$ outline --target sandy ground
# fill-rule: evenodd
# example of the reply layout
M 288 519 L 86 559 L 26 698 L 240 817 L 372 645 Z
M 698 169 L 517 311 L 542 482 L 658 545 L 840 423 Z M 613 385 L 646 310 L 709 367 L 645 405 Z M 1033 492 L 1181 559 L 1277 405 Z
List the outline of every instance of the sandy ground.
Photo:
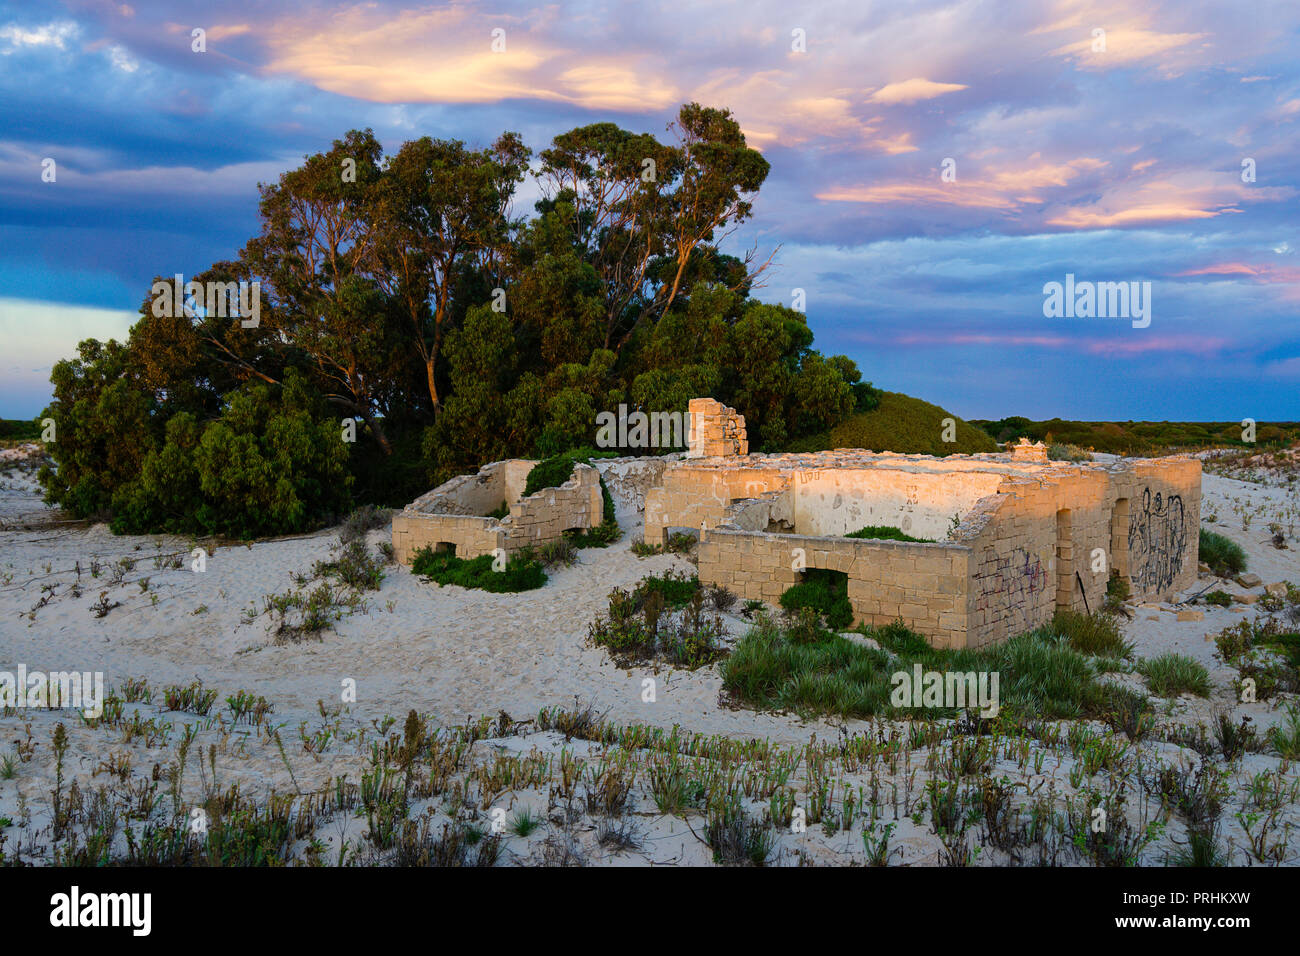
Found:
M 0 488 L 0 669 L 102 671 L 109 687 L 143 676 L 155 687 L 201 680 L 224 695 L 242 689 L 274 702 L 276 724 L 290 728 L 321 719 L 320 706 L 338 707 L 343 683 L 355 680 L 357 700 L 347 708 L 348 726 L 359 727 L 414 709 L 448 725 L 504 711 L 518 719 L 532 717 L 543 707 L 591 704 L 615 724 L 679 725 L 703 734 L 764 738 L 792 747 L 837 737 L 844 723 L 734 710 L 719 705 L 721 683 L 716 666 L 699 672 L 622 670 L 585 643 L 588 623 L 605 610 L 611 587 L 631 587 L 644 575 L 692 567 L 682 556 L 637 557 L 628 549 L 640 520 L 625 504 L 619 509 L 624 538 L 609 548 L 583 550 L 575 566 L 556 570 L 540 591 L 497 595 L 426 583 L 401 566 L 389 565 L 380 591 L 368 593 L 366 611 L 344 618 L 320 639 L 277 647 L 268 631 L 268 616 L 245 617 L 261 609 L 265 595 L 289 590 L 293 573 L 305 574 L 338 549 L 337 529 L 294 538 L 214 548 L 201 574 L 190 569 L 192 541 L 169 537 L 113 536 L 105 526 L 63 522 L 41 504 L 31 473 L 9 468 Z M 1262 582 L 1300 581 L 1300 543 L 1295 538 L 1296 486 L 1240 481 L 1207 473 L 1203 485 L 1203 513 L 1218 515 L 1214 528 L 1242 545 Z M 1190 724 L 1206 720 L 1217 707 L 1249 715 L 1260 730 L 1281 719 L 1277 704 L 1237 704 L 1232 698 L 1233 671 L 1214 659 L 1211 635 L 1258 610 L 1242 604 L 1223 610 L 1201 604 L 1205 620 L 1180 623 L 1170 609 L 1140 607 L 1124 630 L 1143 658 L 1172 650 L 1204 662 L 1217 688 L 1209 701 L 1185 698 L 1166 704 L 1166 713 Z M 654 861 L 700 862 L 700 843 L 677 820 L 657 819 L 648 837 Z M 0 753 L 23 737 L 23 722 L 37 721 L 37 739 L 55 717 L 28 712 L 0 718 Z M 903 862 L 934 862 L 934 849 L 903 820 L 897 837 Z M 40 783 L 0 781 L 0 816 L 15 816 L 19 794 L 33 801 L 42 789 Z M 329 756 L 299 768 L 298 787 L 327 783 L 336 767 Z M 240 770 L 274 788 L 290 785 L 282 766 L 274 762 Z M 1292 525 L 1289 550 L 1274 549 L 1265 529 L 1273 521 Z M 91 731 L 79 728 L 83 769 L 94 764 L 98 746 Z M 815 860 L 836 860 L 838 835 L 816 844 Z M 111 566 L 124 558 L 136 562 L 119 583 L 110 584 Z M 1243 594 L 1247 589 L 1203 575 L 1197 590 L 1219 587 Z M 155 555 L 182 554 L 181 569 L 157 567 Z M 525 746 L 565 746 L 563 739 L 534 734 Z M 746 621 L 730 616 L 726 624 L 733 638 L 745 632 Z M 121 603 L 98 618 L 92 608 L 102 598 Z M 642 700 L 645 677 L 656 680 L 655 702 Z M 1278 767 L 1276 759 L 1251 756 L 1245 766 Z M 371 546 L 388 539 L 387 528 L 369 533 Z M 866 722 L 848 722 L 850 732 L 872 729 Z M 522 746 L 521 737 L 494 746 Z M 511 851 L 527 858 L 527 846 Z

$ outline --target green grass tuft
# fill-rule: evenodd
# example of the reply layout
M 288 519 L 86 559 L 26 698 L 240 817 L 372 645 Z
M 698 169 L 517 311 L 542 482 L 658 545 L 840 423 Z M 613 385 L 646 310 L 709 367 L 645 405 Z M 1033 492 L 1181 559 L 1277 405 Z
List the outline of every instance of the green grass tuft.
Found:
M 1200 560 L 1208 565 L 1214 574 L 1224 577 L 1238 574 L 1246 570 L 1247 564 L 1245 552 L 1240 546 L 1223 535 L 1201 528 L 1199 536 L 1199 550 Z
M 1210 691 L 1209 675 L 1205 667 L 1189 656 L 1167 653 L 1157 657 L 1138 661 L 1135 669 L 1145 677 L 1152 692 L 1167 698 L 1186 693 L 1208 698 Z

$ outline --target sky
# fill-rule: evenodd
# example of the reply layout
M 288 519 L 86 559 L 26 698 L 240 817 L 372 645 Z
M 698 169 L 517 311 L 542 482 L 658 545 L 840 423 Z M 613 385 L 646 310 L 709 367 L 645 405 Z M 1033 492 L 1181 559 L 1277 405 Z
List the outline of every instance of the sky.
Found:
M 600 120 L 668 139 L 666 127 L 684 101 L 728 108 L 773 167 L 748 223 L 723 248 L 777 253 L 756 297 L 792 305 L 801 296 L 820 351 L 849 354 L 876 386 L 922 397 L 967 418 L 1060 417 L 1090 420 L 1298 420 L 1300 408 L 1300 1 L 931 0 L 827 3 L 584 2 L 575 4 L 367 2 L 106 3 L 0 1 L 0 417 L 34 417 L 50 399 L 49 368 L 86 337 L 124 337 L 156 275 L 192 274 L 235 254 L 258 231 L 257 188 L 352 129 L 372 128 L 388 152 L 424 134 L 483 146 L 510 129 L 539 151 L 559 132 Z M 1140 319 L 1045 314 L 1046 287 L 1074 283 L 1137 283 L 1150 312 Z M 522 186 L 515 212 L 528 212 L 536 185 Z

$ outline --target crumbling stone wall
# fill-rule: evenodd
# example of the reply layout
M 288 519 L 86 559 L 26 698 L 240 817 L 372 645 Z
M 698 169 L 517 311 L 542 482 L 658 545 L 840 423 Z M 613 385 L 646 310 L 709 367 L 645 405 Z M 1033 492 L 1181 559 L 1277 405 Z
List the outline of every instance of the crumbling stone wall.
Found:
M 779 461 L 766 468 L 761 463 L 742 469 L 727 468 L 722 462 L 704 460 L 679 462 L 665 469 L 662 487 L 652 489 L 646 494 L 645 507 L 644 538 L 647 543 L 664 544 L 670 528 L 680 528 L 697 531 L 702 527 L 714 527 L 725 519 L 727 508 L 734 502 L 756 497 L 770 491 L 783 490 L 789 486 L 789 475 L 781 467 Z
M 395 558 L 405 564 L 410 564 L 416 551 L 426 546 L 439 550 L 454 546 L 457 557 L 471 558 L 503 550 L 507 555 L 526 547 L 536 547 L 561 538 L 566 530 L 595 528 L 604 518 L 599 472 L 587 464 L 577 463 L 570 478 L 557 488 L 543 489 L 526 498 L 522 496 L 527 477 L 536 461 L 511 460 L 485 465 L 476 475 L 457 476 L 412 503 L 393 519 L 392 533 Z M 503 502 L 509 504 L 510 513 L 503 519 L 485 517 L 488 513 L 498 509 Z
M 698 398 L 689 400 L 690 427 L 687 458 L 738 456 L 748 455 L 747 434 L 744 417 L 737 414 L 735 410 L 711 398 Z

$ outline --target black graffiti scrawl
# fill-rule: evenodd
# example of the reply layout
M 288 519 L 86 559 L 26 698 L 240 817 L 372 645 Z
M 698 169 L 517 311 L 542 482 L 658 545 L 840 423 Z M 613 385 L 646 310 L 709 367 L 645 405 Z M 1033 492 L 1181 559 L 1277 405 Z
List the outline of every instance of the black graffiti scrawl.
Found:
M 1170 587 L 1183 566 L 1187 540 L 1184 503 L 1180 495 L 1164 497 L 1157 491 L 1153 497 L 1149 487 L 1143 490 L 1141 507 L 1131 514 L 1129 529 L 1129 550 L 1133 583 L 1139 591 L 1162 591 Z

